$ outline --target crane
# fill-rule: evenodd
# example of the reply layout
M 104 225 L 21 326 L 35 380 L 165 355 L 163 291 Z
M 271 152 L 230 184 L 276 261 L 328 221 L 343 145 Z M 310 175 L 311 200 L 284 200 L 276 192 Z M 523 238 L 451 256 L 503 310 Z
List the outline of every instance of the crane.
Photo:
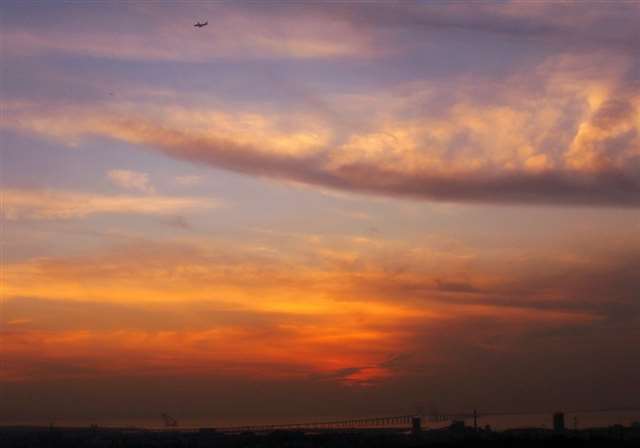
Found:
M 161 416 L 164 422 L 165 427 L 176 427 L 178 426 L 178 422 L 176 419 L 165 413 L 162 413 Z

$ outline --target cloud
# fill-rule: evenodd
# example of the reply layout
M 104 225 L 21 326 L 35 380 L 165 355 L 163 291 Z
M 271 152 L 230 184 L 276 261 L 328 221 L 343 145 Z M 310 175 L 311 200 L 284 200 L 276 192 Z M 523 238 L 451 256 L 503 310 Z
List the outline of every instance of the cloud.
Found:
M 383 36 L 390 30 L 402 30 L 401 38 L 386 44 L 391 46 L 411 48 L 412 41 L 416 46 L 439 33 L 449 33 L 448 38 L 462 38 L 471 36 L 477 40 L 485 38 L 510 39 L 543 43 L 555 50 L 610 49 L 632 53 L 638 50 L 637 31 L 637 16 L 640 12 L 638 5 L 632 2 L 620 4 L 613 9 L 593 1 L 588 4 L 570 4 L 529 3 L 513 1 L 496 4 L 490 2 L 471 6 L 463 4 L 432 4 L 425 2 L 407 2 L 378 5 L 374 8 L 348 4 L 306 6 L 306 11 L 294 10 L 293 14 L 314 13 L 327 19 L 339 17 L 356 27 Z M 265 12 L 288 13 L 274 8 L 265 8 Z
M 186 230 L 192 230 L 192 226 L 190 222 L 183 216 L 179 215 L 172 216 L 168 216 L 159 221 L 166 225 L 177 229 Z
M 507 315 L 527 321 L 589 322 L 606 316 L 605 304 L 611 304 L 613 310 L 631 306 L 636 283 L 632 274 L 637 264 L 637 257 L 619 254 L 611 259 L 601 254 L 590 255 L 594 265 L 585 267 L 583 261 L 564 260 L 549 254 L 540 255 L 547 262 L 542 274 L 532 274 L 528 262 L 506 259 L 501 267 L 478 269 L 484 259 L 470 256 L 465 248 L 439 252 L 436 248 L 408 246 L 399 243 L 379 241 L 365 245 L 347 238 L 333 242 L 321 237 L 316 243 L 304 238 L 286 249 L 274 241 L 277 251 L 263 250 L 266 243 L 263 239 L 258 250 L 251 242 L 209 245 L 204 243 L 140 243 L 123 245 L 91 255 L 74 257 L 45 257 L 5 265 L 5 291 L 8 297 L 49 297 L 53 299 L 96 300 L 123 303 L 134 297 L 138 303 L 170 303 L 178 299 L 185 303 L 212 300 L 219 304 L 249 310 L 305 316 L 339 316 L 353 312 L 372 320 L 437 319 L 463 315 Z M 76 288 L 78 278 L 83 278 L 83 289 Z M 574 275 L 554 275 L 554 272 L 574 272 Z M 208 287 L 216 284 L 215 294 Z M 634 248 L 638 243 L 628 242 Z M 297 300 L 303 294 L 305 301 Z
M 118 169 L 107 171 L 107 176 L 111 182 L 115 185 L 125 189 L 134 190 L 146 193 L 153 193 L 156 191 L 149 181 L 149 176 L 147 173 Z
M 597 3 L 588 5 L 549 5 L 514 2 L 499 5 L 485 4 L 472 8 L 460 4 L 434 5 L 418 2 L 369 5 L 353 4 L 283 5 L 271 3 L 264 5 L 231 4 L 176 8 L 170 5 L 156 5 L 145 8 L 105 6 L 98 11 L 79 11 L 73 4 L 55 11 L 45 8 L 36 11 L 15 6 L 8 8 L 4 35 L 6 52 L 21 54 L 64 53 L 121 60 L 204 62 L 222 58 L 234 60 L 293 59 L 297 60 L 330 59 L 348 60 L 395 55 L 427 46 L 440 34 L 453 39 L 470 38 L 477 41 L 487 37 L 541 43 L 553 49 L 615 49 L 630 52 L 637 51 L 636 25 L 637 5 L 630 3 L 619 4 L 614 8 L 605 8 Z M 194 16 L 207 15 L 210 26 L 196 32 L 192 27 Z M 56 14 L 57 21 L 45 20 L 50 14 Z M 28 26 L 36 24 L 38 32 L 32 32 Z M 119 32 L 115 37 L 112 32 L 117 24 Z M 23 22 L 25 15 L 32 17 L 30 22 Z
M 298 248 L 268 252 L 252 250 L 251 241 L 183 244 L 137 242 L 72 257 L 57 256 L 4 265 L 3 355 L 6 362 L 2 380 L 15 386 L 53 381 L 98 381 L 105 378 L 145 378 L 145 384 L 175 375 L 188 382 L 194 377 L 208 378 L 211 384 L 230 384 L 226 377 L 263 382 L 273 388 L 280 381 L 307 392 L 326 387 L 342 386 L 330 396 L 343 400 L 355 386 L 364 387 L 368 407 L 372 399 L 389 404 L 400 392 L 414 399 L 424 398 L 458 408 L 481 399 L 492 399 L 494 409 L 508 407 L 514 396 L 528 406 L 553 407 L 564 400 L 591 400 L 593 384 L 603 385 L 617 379 L 597 400 L 621 400 L 637 388 L 638 365 L 635 354 L 640 328 L 638 239 L 603 250 L 580 246 L 575 255 L 551 250 L 533 261 L 530 256 L 502 260 L 503 267 L 487 267 L 493 255 L 479 256 L 472 265 L 458 262 L 469 255 L 466 248 L 449 248 L 440 253 L 433 247 L 382 241 L 366 246 L 346 237 L 331 243 L 330 237 L 298 237 Z M 468 379 L 470 387 L 459 389 L 461 380 Z M 550 372 L 556 380 L 549 385 Z
M 345 121 L 316 111 L 284 114 L 278 111 L 236 110 L 230 108 L 158 104 L 151 100 L 135 103 L 114 103 L 93 108 L 50 105 L 47 111 L 28 103 L 11 104 L 3 126 L 58 139 L 74 146 L 97 135 L 156 150 L 177 159 L 251 175 L 352 192 L 427 200 L 454 202 L 640 207 L 640 92 L 625 80 L 632 68 L 624 57 L 597 55 L 589 58 L 562 56 L 548 59 L 531 73 L 518 73 L 504 80 L 501 88 L 489 97 L 475 94 L 479 85 L 491 86 L 491 80 L 460 77 L 449 79 L 443 86 L 425 81 L 396 86 L 392 94 L 377 92 L 366 95 L 340 94 L 331 98 L 332 109 L 342 109 L 345 116 L 360 117 L 357 125 L 344 127 Z M 455 93 L 437 94 L 438 87 L 455 88 Z M 597 58 L 602 69 L 591 70 Z
M 128 214 L 172 215 L 178 212 L 188 210 L 195 211 L 211 208 L 218 206 L 219 202 L 211 199 L 201 198 L 157 196 L 149 196 L 103 195 L 61 190 L 31 190 L 3 189 L 0 193 L 2 197 L 3 205 L 1 212 L 4 218 L 10 220 L 30 219 L 43 220 L 71 219 L 82 218 L 95 214 L 115 213 Z
M 378 5 L 374 8 L 350 5 L 237 7 L 223 7 L 214 17 L 230 19 L 242 33 L 228 33 L 214 46 L 225 51 L 228 35 L 262 44 L 241 56 L 256 59 L 284 54 L 335 55 L 343 52 L 326 50 L 323 43 L 308 44 L 306 37 L 358 46 L 355 30 L 365 30 L 367 44 L 385 41 L 378 58 L 365 65 L 375 72 L 384 64 L 397 64 L 401 80 L 355 84 L 348 77 L 332 90 L 313 86 L 327 83 L 312 76 L 283 81 L 269 69 L 255 81 L 276 85 L 287 107 L 272 101 L 224 103 L 219 95 L 203 100 L 199 91 L 164 96 L 136 94 L 135 101 L 117 98 L 90 104 L 69 106 L 68 102 L 50 103 L 17 101 L 6 105 L 2 125 L 77 145 L 90 138 L 105 137 L 156 150 L 174 158 L 251 175 L 350 192 L 438 201 L 459 202 L 636 207 L 640 205 L 640 92 L 637 80 L 638 61 L 628 53 L 634 48 L 636 4 L 607 9 L 593 4 L 578 14 L 576 5 L 526 5 L 515 3 L 501 6 L 485 5 L 474 11 L 462 5 Z M 469 64 L 422 76 L 410 61 L 417 45 L 433 57 L 436 36 L 449 45 L 472 41 L 472 45 L 456 57 Z M 517 37 L 518 48 L 506 48 L 500 58 L 514 61 L 504 70 L 493 69 L 493 61 L 479 61 L 468 50 L 488 35 L 495 50 L 495 38 Z M 173 50 L 197 61 L 212 48 L 190 28 L 171 35 Z M 102 39 L 96 54 L 108 55 L 112 43 L 111 28 L 105 24 L 108 40 L 91 28 L 92 39 L 68 37 L 70 51 L 94 52 L 75 48 Z M 140 21 L 153 30 L 182 27 L 162 9 L 134 10 L 131 15 L 146 15 L 158 21 Z M 167 46 L 147 43 L 148 36 L 132 31 L 135 45 L 116 45 L 124 51 L 165 51 Z M 287 23 L 285 35 L 298 43 L 273 44 L 280 38 L 277 26 L 265 26 L 271 19 Z M 131 174 L 118 181 L 143 191 L 149 183 Z M 196 183 L 195 177 L 183 176 L 175 181 L 180 185 Z M 345 52 L 350 58 L 367 51 Z M 236 96 L 243 98 L 253 93 L 242 91 Z M 307 65 L 300 64 L 301 73 L 307 73 Z M 331 26 L 338 27 L 328 40 Z
M 185 175 L 181 176 L 176 176 L 174 180 L 177 185 L 185 187 L 188 187 L 200 184 L 203 181 L 202 176 L 198 175 Z
M 61 9 L 68 12 L 59 16 L 55 26 L 45 19 L 41 22 L 36 33 L 21 25 L 19 20 L 8 20 L 3 37 L 10 55 L 31 55 L 65 53 L 88 57 L 137 61 L 184 62 L 206 62 L 221 59 L 241 60 L 246 59 L 328 59 L 371 56 L 375 52 L 368 39 L 344 21 L 330 23 L 319 21 L 312 16 L 300 16 L 296 23 L 283 18 L 245 13 L 227 5 L 200 6 L 195 10 L 188 8 L 179 10 L 166 6 L 144 8 L 125 7 L 114 10 L 109 7 L 103 8 L 103 14 L 96 16 L 94 11 L 80 11 L 73 7 Z M 209 26 L 197 31 L 193 27 L 193 17 L 208 13 Z M 19 15 L 27 13 L 18 7 L 7 12 Z M 30 11 L 36 21 L 43 17 Z M 119 25 L 119 33 L 113 34 L 115 25 Z M 87 22 L 93 22 L 95 26 L 87 28 Z
M 152 377 L 158 372 L 217 374 L 224 373 L 256 378 L 304 378 L 315 374 L 323 376 L 342 370 L 341 381 L 350 362 L 370 364 L 378 358 L 381 350 L 387 350 L 395 337 L 392 329 L 387 331 L 368 329 L 366 321 L 356 324 L 340 319 L 309 319 L 304 316 L 225 307 L 215 301 L 193 302 L 187 308 L 179 300 L 163 304 L 115 304 L 68 300 L 37 299 L 21 297 L 8 300 L 6 321 L 15 316 L 31 315 L 32 320 L 19 330 L 9 327 L 2 331 L 3 353 L 7 368 L 0 376 L 0 380 L 24 381 L 47 378 L 99 377 L 104 375 L 139 374 Z M 92 349 L 97 345 L 104 347 L 99 352 Z M 122 363 L 123 356 L 135 358 Z

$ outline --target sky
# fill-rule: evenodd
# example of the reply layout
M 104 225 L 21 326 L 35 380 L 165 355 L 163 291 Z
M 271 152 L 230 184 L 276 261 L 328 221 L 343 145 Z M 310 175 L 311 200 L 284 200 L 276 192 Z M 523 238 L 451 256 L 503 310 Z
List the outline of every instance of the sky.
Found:
M 640 405 L 640 95 L 640 5 L 636 2 L 549 3 L 545 2 L 23 2 L 2 2 L 0 190 L 1 194 L 0 423 L 158 424 L 164 411 L 185 424 L 219 425 L 432 412 L 546 411 Z

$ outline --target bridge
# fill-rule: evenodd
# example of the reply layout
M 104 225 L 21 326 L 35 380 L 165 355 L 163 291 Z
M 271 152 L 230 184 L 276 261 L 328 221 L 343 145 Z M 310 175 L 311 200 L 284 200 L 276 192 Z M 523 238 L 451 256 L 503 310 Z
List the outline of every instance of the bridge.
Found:
M 215 428 L 216 431 L 230 434 L 248 432 L 261 433 L 281 430 L 296 431 L 321 431 L 342 430 L 385 429 L 421 431 L 422 421 L 438 423 L 453 421 L 473 420 L 473 427 L 477 429 L 478 419 L 484 417 L 523 415 L 535 415 L 552 414 L 548 412 L 533 411 L 529 412 L 485 412 L 479 413 L 475 408 L 472 412 L 464 413 L 439 413 L 435 412 L 420 415 L 414 414 L 380 417 L 310 422 L 282 424 L 232 426 Z M 640 412 L 640 407 L 624 407 L 600 409 L 592 409 L 570 410 L 566 411 L 567 414 L 575 414 L 596 413 L 617 411 Z
M 262 425 L 251 425 L 224 427 L 216 428 L 217 431 L 227 433 L 258 432 L 268 432 L 280 430 L 295 430 L 302 431 L 325 430 L 366 429 L 410 429 L 418 432 L 421 428 L 422 420 L 425 419 L 430 422 L 444 422 L 456 420 L 461 420 L 474 419 L 474 427 L 477 427 L 477 420 L 480 416 L 475 410 L 471 413 L 442 414 L 436 413 L 425 416 L 415 415 L 416 414 L 379 417 L 314 422 Z
M 385 428 L 394 427 L 411 426 L 417 417 L 414 415 L 401 415 L 399 416 L 393 416 L 369 418 L 363 418 L 342 420 L 285 424 L 259 425 L 239 426 L 216 428 L 217 431 L 229 433 L 254 432 L 267 432 L 279 430 L 320 430 L 343 429 Z

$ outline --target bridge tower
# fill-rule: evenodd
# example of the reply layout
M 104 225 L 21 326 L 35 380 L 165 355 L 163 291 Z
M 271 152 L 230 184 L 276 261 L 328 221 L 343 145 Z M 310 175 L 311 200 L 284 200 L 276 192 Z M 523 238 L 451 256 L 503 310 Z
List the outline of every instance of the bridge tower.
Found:
M 421 417 L 419 416 L 415 416 L 411 418 L 412 432 L 412 434 L 416 435 L 420 433 L 421 431 Z

